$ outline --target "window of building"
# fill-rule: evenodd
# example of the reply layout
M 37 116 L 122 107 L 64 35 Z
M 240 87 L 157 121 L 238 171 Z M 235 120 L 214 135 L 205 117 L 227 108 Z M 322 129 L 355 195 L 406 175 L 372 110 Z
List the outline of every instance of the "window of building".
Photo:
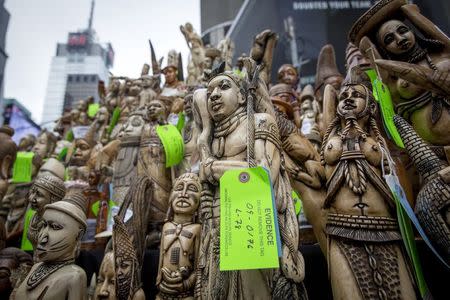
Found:
M 68 82 L 72 82 L 73 78 L 72 75 L 68 75 Z
M 96 82 L 96 77 L 97 76 L 93 75 L 91 77 L 91 82 Z

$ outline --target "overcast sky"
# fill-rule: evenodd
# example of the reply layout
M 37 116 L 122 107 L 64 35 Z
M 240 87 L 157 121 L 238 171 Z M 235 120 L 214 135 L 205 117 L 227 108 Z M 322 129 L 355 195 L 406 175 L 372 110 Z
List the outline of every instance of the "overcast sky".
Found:
M 11 15 L 8 28 L 6 44 L 6 51 L 9 57 L 6 64 L 4 94 L 5 98 L 16 98 L 32 112 L 33 119 L 39 123 L 41 118 L 51 59 L 55 55 L 57 42 L 67 42 L 67 33 L 87 27 L 91 0 L 6 0 L 5 6 Z M 200 29 L 200 0 L 96 0 L 93 26 L 101 42 L 111 42 L 115 51 L 115 60 L 112 72 L 116 75 L 138 77 L 144 62 L 150 63 L 150 53 L 147 39 L 151 39 L 158 57 L 165 56 L 171 48 L 183 52 L 183 62 L 185 67 L 189 50 L 178 26 L 188 21 L 192 23 L 198 33 Z

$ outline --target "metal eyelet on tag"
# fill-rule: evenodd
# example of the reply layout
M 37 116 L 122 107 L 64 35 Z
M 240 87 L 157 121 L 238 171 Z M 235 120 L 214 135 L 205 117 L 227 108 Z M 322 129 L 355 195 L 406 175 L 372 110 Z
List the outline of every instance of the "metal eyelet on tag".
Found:
M 239 181 L 243 183 L 245 183 L 249 181 L 250 177 L 250 176 L 247 172 L 243 172 L 239 174 Z

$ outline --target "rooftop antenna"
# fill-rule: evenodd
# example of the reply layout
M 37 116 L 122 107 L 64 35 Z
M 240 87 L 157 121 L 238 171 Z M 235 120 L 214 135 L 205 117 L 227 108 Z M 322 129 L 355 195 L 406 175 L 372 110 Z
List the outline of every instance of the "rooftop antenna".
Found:
M 90 35 L 92 33 L 92 29 L 93 17 L 95 4 L 95 0 L 91 0 L 91 6 L 89 19 L 88 24 L 88 31 Z

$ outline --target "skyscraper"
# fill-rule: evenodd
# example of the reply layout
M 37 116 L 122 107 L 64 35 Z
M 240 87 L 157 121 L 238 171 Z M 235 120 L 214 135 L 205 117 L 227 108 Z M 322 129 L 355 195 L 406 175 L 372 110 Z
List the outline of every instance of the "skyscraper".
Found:
M 3 93 L 4 71 L 8 55 L 6 54 L 5 47 L 6 34 L 9 20 L 9 15 L 8 11 L 4 7 L 4 0 L 0 0 L 0 120 L 0 124 L 3 124 L 3 106 L 1 103 L 3 100 Z
M 70 32 L 66 43 L 58 43 L 56 49 L 56 54 L 52 59 L 42 117 L 42 125 L 45 127 L 52 127 L 54 121 L 59 118 L 65 109 L 70 109 L 73 103 L 80 99 L 84 99 L 90 96 L 94 96 L 96 102 L 99 101 L 97 91 L 98 81 L 102 80 L 107 84 L 109 68 L 113 66 L 114 52 L 111 43 L 103 44 L 99 43 L 92 25 L 95 2 L 96 1 L 92 0 L 89 21 L 87 29 L 76 32 Z

